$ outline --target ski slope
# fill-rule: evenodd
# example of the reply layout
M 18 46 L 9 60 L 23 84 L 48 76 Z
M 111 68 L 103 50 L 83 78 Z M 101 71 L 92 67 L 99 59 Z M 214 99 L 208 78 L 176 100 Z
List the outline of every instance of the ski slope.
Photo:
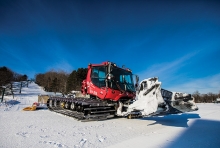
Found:
M 121 147 L 131 148 L 135 147 L 140 148 L 171 148 L 176 147 L 180 148 L 191 147 L 210 147 L 214 148 L 220 147 L 220 141 L 218 136 L 220 132 L 220 104 L 198 104 L 199 110 L 195 112 L 182 114 L 156 117 L 148 117 L 140 119 L 136 119 L 116 118 L 103 121 L 81 122 L 69 117 L 52 112 L 46 109 L 33 111 L 22 111 L 23 108 L 31 105 L 38 100 L 38 94 L 46 94 L 38 85 L 31 83 L 28 88 L 23 88 L 20 94 L 15 94 L 14 100 L 12 96 L 5 96 L 6 102 L 8 104 L 2 103 L 0 105 L 0 147 L 5 148 L 28 148 L 43 147 L 52 148 L 56 147 L 63 148 L 101 148 L 105 147 L 114 148 L 123 148 Z

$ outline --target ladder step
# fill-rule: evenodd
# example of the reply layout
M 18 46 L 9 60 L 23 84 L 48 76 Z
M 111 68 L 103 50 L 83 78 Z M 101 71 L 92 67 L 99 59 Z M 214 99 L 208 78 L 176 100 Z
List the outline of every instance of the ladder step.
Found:
M 98 107 L 96 108 L 86 108 L 83 110 L 91 110 L 104 109 L 108 109 L 112 107 Z
M 115 112 L 115 110 L 106 110 L 102 111 L 92 111 L 90 112 L 94 114 L 98 113 L 102 113 Z

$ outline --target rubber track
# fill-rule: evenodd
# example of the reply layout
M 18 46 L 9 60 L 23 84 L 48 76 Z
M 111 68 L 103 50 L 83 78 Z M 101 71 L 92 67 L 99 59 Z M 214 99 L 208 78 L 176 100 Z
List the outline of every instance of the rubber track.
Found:
M 114 117 L 115 111 L 112 105 L 109 105 L 102 101 L 98 100 L 93 100 L 85 98 L 66 98 L 52 97 L 48 99 L 47 105 L 49 110 L 54 112 L 62 114 L 67 116 L 72 117 L 83 122 L 88 121 L 106 120 L 106 119 Z M 69 104 L 73 103 L 76 105 L 83 107 L 83 112 L 78 111 L 74 110 L 66 109 L 60 106 L 59 104 L 60 102 L 64 102 Z M 52 100 L 52 108 L 50 105 L 50 100 Z M 54 101 L 56 101 L 58 104 L 57 103 L 55 107 L 54 105 Z M 86 114 L 84 113 L 87 112 Z M 90 112 L 89 114 L 87 113 Z

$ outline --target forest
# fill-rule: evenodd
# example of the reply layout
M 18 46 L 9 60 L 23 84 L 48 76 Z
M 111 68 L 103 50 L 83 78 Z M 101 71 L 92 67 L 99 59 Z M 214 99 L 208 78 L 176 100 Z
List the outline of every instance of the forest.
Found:
M 63 94 L 67 94 L 71 92 L 72 90 L 76 91 L 80 91 L 81 89 L 81 85 L 82 81 L 86 78 L 87 70 L 87 68 L 79 68 L 76 70 L 74 70 L 69 74 L 63 71 L 59 71 L 51 70 L 47 72 L 42 74 L 43 73 L 36 74 L 35 79 L 36 84 L 43 87 L 45 91 L 52 92 L 59 92 Z
M 26 75 L 19 74 L 4 66 L 2 67 L 0 67 L 0 86 L 3 86 L 10 83 L 11 82 L 15 82 L 26 81 L 28 78 L 28 76 Z

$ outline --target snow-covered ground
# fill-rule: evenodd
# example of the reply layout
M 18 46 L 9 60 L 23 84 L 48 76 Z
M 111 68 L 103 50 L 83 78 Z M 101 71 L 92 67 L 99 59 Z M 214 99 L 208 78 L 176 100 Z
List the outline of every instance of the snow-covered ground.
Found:
M 140 119 L 136 119 L 116 118 L 103 121 L 81 122 L 69 117 L 52 112 L 46 109 L 34 111 L 22 111 L 23 107 L 31 106 L 33 102 L 37 101 L 38 97 L 37 95 L 45 93 L 38 85 L 31 83 L 28 88 L 22 88 L 22 94 L 16 94 L 13 100 L 13 96 L 5 97 L 7 104 L 3 103 L 0 104 L 0 147 L 6 148 L 47 147 L 58 147 L 79 148 L 84 147 L 93 148 L 97 147 L 122 148 L 131 148 L 135 147 L 140 148 L 144 148 L 159 147 L 166 148 L 205 147 L 220 147 L 220 142 L 219 138 L 220 132 L 220 104 L 198 104 L 199 110 L 195 112 L 182 114 L 156 117 L 148 117 Z

